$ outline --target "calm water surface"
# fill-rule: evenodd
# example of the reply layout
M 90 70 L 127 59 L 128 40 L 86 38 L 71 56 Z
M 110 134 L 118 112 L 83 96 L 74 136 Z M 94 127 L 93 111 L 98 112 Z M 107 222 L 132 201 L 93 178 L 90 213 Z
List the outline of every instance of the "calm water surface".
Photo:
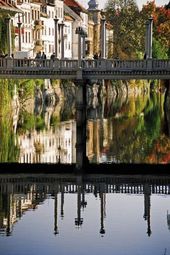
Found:
M 0 121 L 0 162 L 39 163 L 67 163 L 71 164 L 76 162 L 76 145 L 77 141 L 76 130 L 77 126 L 76 117 L 75 87 L 73 83 L 45 80 L 27 80 L 5 81 L 1 80 L 0 84 L 1 88 Z M 94 83 L 87 87 L 87 104 L 86 111 L 87 115 L 86 132 L 86 154 L 90 162 L 95 163 L 106 163 L 110 162 L 123 163 L 170 163 L 170 139 L 166 131 L 169 128 L 165 122 L 164 101 L 164 93 L 159 91 L 150 91 L 146 88 L 141 90 L 140 93 L 133 90 L 128 95 L 125 93 L 115 94 L 114 86 L 108 88 L 108 84 L 98 84 Z
M 1 184 L 0 185 L 0 246 L 2 255 L 51 254 L 61 254 L 65 255 L 70 254 L 92 254 L 125 255 L 136 254 L 147 255 L 154 254 L 159 255 L 166 254 L 170 254 L 170 220 L 168 220 L 170 209 L 170 181 L 169 177 L 164 178 L 160 181 L 160 177 L 156 179 L 149 177 L 145 180 L 141 179 L 130 179 L 119 176 L 115 177 L 102 177 L 98 176 L 88 177 L 88 181 L 81 181 L 81 178 L 61 176 L 36 177 L 38 176 L 25 177 L 7 176 L 4 175 L 0 177 Z

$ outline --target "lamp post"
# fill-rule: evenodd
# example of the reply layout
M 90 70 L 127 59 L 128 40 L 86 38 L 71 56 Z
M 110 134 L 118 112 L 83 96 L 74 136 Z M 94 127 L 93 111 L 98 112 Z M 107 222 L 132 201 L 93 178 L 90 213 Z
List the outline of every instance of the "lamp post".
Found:
M 153 26 L 153 19 L 151 16 L 149 19 L 149 46 L 148 44 L 149 48 L 148 56 L 151 60 L 152 56 L 152 40 Z
M 104 13 L 104 11 L 102 11 L 101 26 L 101 58 L 105 59 L 106 57 L 106 19 Z
M 59 24 L 61 28 L 61 59 L 64 59 L 64 27 L 65 25 L 63 20 L 61 24 Z
M 5 20 L 7 27 L 7 37 L 8 51 L 8 58 L 11 58 L 12 52 L 11 45 L 12 47 L 11 40 L 11 18 L 9 14 L 8 15 L 5 19 Z
M 84 33 L 82 35 L 82 41 L 83 39 L 82 46 L 83 52 L 82 53 L 82 57 L 85 58 L 86 56 L 86 43 L 85 38 L 87 37 L 87 33 L 85 30 Z
M 152 57 L 152 41 L 153 25 L 153 19 L 151 16 L 146 23 L 146 28 L 145 43 L 145 52 L 147 60 L 148 58 L 151 59 Z
M 81 28 L 80 26 L 76 28 L 76 34 L 78 34 L 78 66 L 80 69 L 81 65 L 81 59 L 82 53 L 81 49 L 82 47 L 81 42 L 82 44 L 81 40 L 82 36 L 84 33 L 83 28 L 82 30 L 82 26 Z
M 18 15 L 18 24 L 17 22 L 18 26 L 18 37 L 19 43 L 19 47 L 18 48 L 20 52 L 21 50 L 21 24 L 22 26 L 21 17 L 19 13 Z
M 57 16 L 55 16 L 54 21 L 55 30 L 54 28 L 55 32 L 55 36 L 54 34 L 55 37 L 54 39 L 55 49 L 55 58 L 59 57 L 58 56 L 58 24 L 59 18 L 58 20 Z

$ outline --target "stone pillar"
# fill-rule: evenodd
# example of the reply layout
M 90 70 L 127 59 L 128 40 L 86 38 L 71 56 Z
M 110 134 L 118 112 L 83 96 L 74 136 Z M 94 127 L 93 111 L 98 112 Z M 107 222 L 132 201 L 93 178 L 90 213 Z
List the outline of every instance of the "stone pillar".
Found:
M 12 54 L 12 50 L 11 35 L 11 18 L 9 14 L 5 19 L 7 27 L 7 37 L 8 51 L 8 56 L 10 59 Z
M 86 41 L 85 43 L 86 34 L 83 34 L 82 39 L 83 39 L 82 48 L 83 52 L 82 53 L 82 57 L 85 58 L 86 56 Z
M 153 19 L 151 16 L 149 19 L 149 29 L 148 33 L 149 31 L 149 35 L 148 38 L 149 36 L 148 47 L 148 58 L 152 59 L 152 41 L 153 27 Z
M 63 20 L 61 24 L 60 23 L 61 31 L 61 59 L 64 59 L 64 25 L 65 27 Z
M 58 20 L 60 20 L 56 17 L 54 18 L 54 22 L 55 30 L 54 28 L 55 33 L 54 34 L 55 38 L 54 38 L 55 52 L 55 57 L 58 58 Z
M 87 163 L 86 150 L 86 86 L 83 80 L 77 80 L 76 83 L 77 87 L 76 85 L 76 167 L 78 170 L 82 170 L 86 164 Z
M 105 59 L 106 57 L 106 19 L 104 15 L 101 19 L 101 58 Z
M 19 45 L 18 48 L 20 52 L 21 50 L 21 27 L 22 23 L 20 22 L 20 18 L 17 24 L 18 24 L 18 35 Z
M 81 68 L 81 58 L 82 54 L 81 47 L 82 46 L 81 43 L 82 32 L 82 28 L 81 27 L 77 27 L 76 30 L 76 34 L 78 34 L 78 67 Z

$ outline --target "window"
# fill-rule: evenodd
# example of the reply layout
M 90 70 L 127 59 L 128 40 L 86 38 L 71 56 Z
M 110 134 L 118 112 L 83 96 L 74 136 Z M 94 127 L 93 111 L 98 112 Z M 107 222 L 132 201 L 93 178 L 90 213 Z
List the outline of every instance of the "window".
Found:
M 28 13 L 28 22 L 30 25 L 30 13 Z
M 68 48 L 70 51 L 71 47 L 71 44 L 69 40 L 68 44 Z
M 34 10 L 32 10 L 32 18 L 34 21 Z
M 28 42 L 27 33 L 26 31 L 25 36 L 25 42 L 27 43 Z
M 25 12 L 25 23 L 27 23 L 27 12 Z
M 28 35 L 29 37 L 30 38 L 28 39 L 30 44 L 31 40 L 31 33 L 29 31 Z

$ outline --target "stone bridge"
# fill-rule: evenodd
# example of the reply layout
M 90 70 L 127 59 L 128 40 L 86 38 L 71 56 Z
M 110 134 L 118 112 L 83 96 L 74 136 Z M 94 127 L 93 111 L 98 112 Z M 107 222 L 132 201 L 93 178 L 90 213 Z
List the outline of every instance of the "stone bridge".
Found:
M 117 79 L 125 80 L 132 79 L 170 79 L 170 60 L 158 60 L 154 59 L 140 60 L 124 60 L 112 59 L 84 60 L 79 61 L 77 60 L 57 60 L 59 59 L 52 60 L 18 59 L 0 58 L 0 78 L 13 78 L 42 79 L 46 78 L 57 79 L 82 80 L 91 79 L 106 79 L 104 80 Z

